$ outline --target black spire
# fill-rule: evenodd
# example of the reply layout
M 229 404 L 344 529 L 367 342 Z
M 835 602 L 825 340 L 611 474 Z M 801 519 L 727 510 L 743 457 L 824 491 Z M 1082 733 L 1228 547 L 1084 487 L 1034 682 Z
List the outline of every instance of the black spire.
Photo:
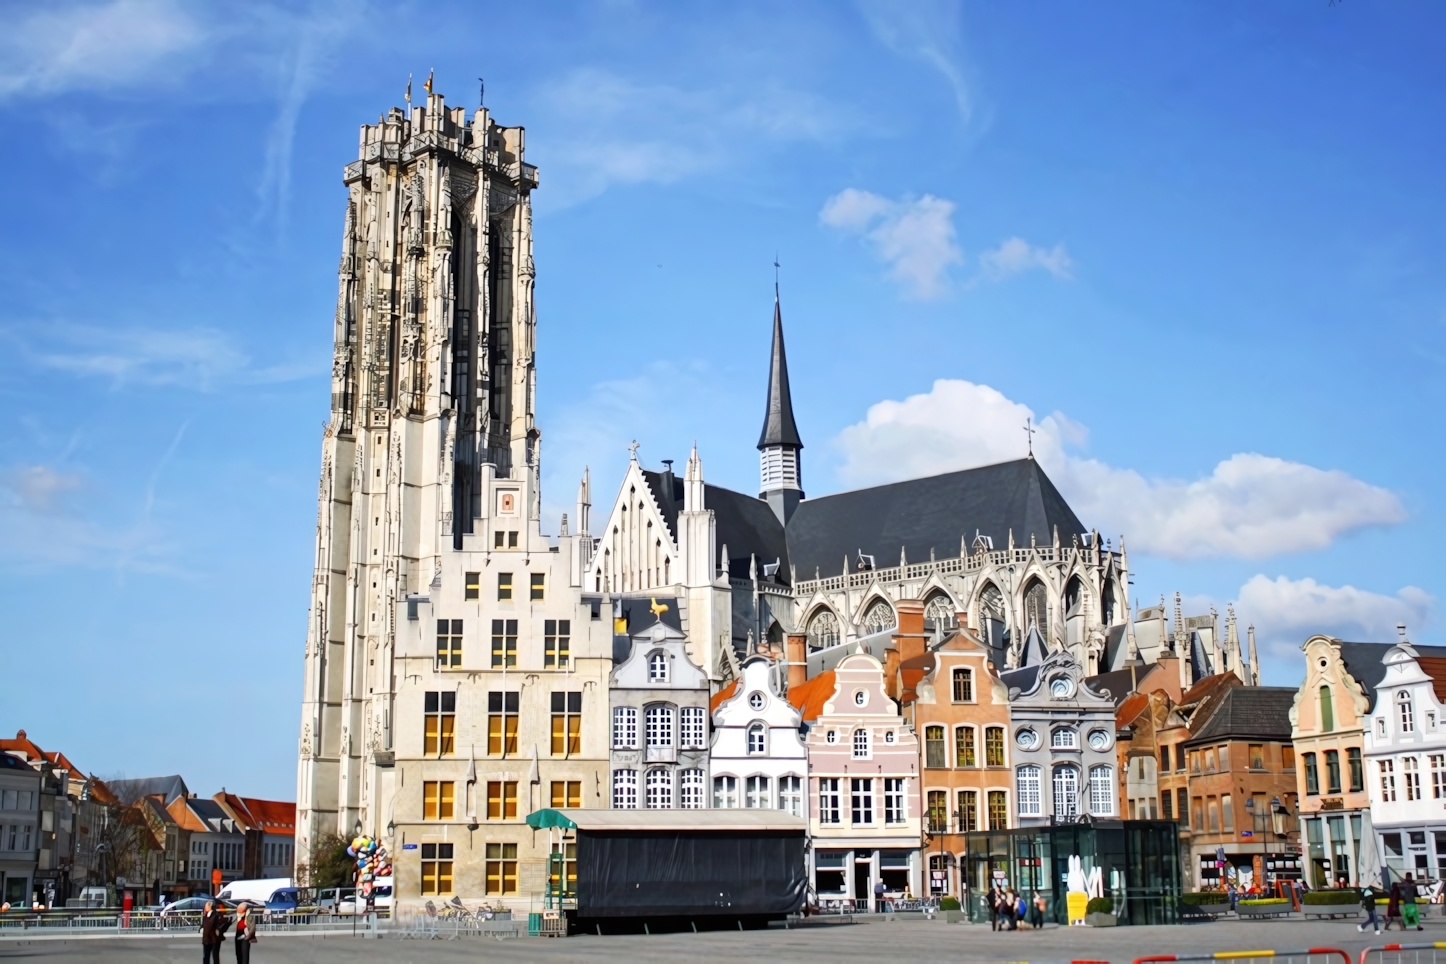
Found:
M 784 343 L 779 296 L 776 287 L 771 360 L 765 421 L 757 448 L 762 449 L 769 446 L 780 445 L 803 448 L 793 415 Z

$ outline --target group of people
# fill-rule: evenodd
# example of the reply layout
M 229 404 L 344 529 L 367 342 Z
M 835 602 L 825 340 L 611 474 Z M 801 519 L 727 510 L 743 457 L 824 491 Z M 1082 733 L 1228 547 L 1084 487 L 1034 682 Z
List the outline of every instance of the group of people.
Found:
M 249 964 L 250 947 L 257 941 L 256 924 L 250 913 L 249 906 L 245 903 L 239 904 L 234 920 L 226 911 L 225 906 L 212 901 L 206 901 L 200 925 L 203 949 L 203 964 L 220 964 L 220 948 L 224 943 L 227 930 L 235 926 L 235 951 L 237 964 Z
M 1047 903 L 1045 897 L 1036 890 L 1028 898 L 1011 887 L 995 884 L 988 892 L 986 896 L 992 930 L 1017 930 L 1020 922 L 1026 922 L 1035 930 L 1043 927 Z
M 1400 925 L 1403 931 L 1413 927 L 1418 931 L 1424 929 L 1420 922 L 1420 913 L 1416 902 L 1419 895 L 1419 888 L 1409 871 L 1401 881 L 1390 884 L 1384 929 L 1389 930 L 1393 922 Z M 1381 919 L 1378 915 L 1377 902 L 1385 893 L 1374 885 L 1361 888 L 1361 905 L 1368 918 L 1357 927 L 1363 933 L 1368 926 L 1373 927 L 1375 934 L 1381 934 L 1383 927 Z

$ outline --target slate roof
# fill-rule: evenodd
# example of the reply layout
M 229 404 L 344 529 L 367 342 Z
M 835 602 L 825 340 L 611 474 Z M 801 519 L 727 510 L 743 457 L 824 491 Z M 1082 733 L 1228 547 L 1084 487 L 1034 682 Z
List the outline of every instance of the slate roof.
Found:
M 1117 708 L 1131 695 L 1135 687 L 1135 679 L 1139 674 L 1127 669 L 1112 671 L 1085 678 L 1084 682 L 1095 692 L 1103 694 L 1108 692 L 1114 701 Z
M 1370 712 L 1375 708 L 1375 691 L 1385 674 L 1385 667 L 1381 660 L 1394 643 L 1347 642 L 1341 640 L 1336 644 L 1346 668 L 1361 685 L 1370 703 Z M 1421 657 L 1446 657 L 1446 647 L 1411 644 Z
M 1297 692 L 1296 687 L 1265 687 L 1231 686 L 1221 692 L 1208 719 L 1198 725 L 1193 718 L 1191 724 L 1192 736 L 1187 745 L 1230 739 L 1290 740 L 1292 734 L 1289 713 Z
M 632 638 L 653 625 L 657 620 L 651 609 L 654 600 L 669 607 L 661 616 L 661 621 L 666 625 L 682 633 L 678 602 L 675 596 L 653 595 L 623 597 L 616 599 L 615 604 L 621 606 L 622 616 L 627 622 L 627 634 L 613 632 L 613 662 L 619 665 L 628 659 L 632 650 Z M 604 612 L 601 617 L 610 620 L 617 618 L 612 613 Z
M 176 774 L 168 776 L 130 779 L 115 779 L 107 781 L 111 790 L 118 798 L 131 803 L 145 796 L 160 795 L 167 806 L 177 799 L 189 796 L 189 792 L 181 775 Z
M 795 422 L 792 408 L 782 325 L 780 302 L 776 292 L 768 391 L 765 418 L 757 448 L 775 445 L 803 447 Z

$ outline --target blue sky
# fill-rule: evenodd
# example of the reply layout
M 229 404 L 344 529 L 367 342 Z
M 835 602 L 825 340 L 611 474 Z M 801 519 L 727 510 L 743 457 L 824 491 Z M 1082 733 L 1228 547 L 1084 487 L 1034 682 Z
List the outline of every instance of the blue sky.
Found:
M 291 798 L 343 195 L 341 167 L 355 156 L 357 134 L 435 68 L 437 91 L 475 107 L 481 75 L 497 120 L 523 126 L 543 183 L 535 198 L 546 530 L 569 508 L 583 465 L 591 465 L 599 503 L 610 500 L 634 437 L 646 462 L 683 458 L 696 439 L 709 480 L 749 491 L 755 484 L 776 253 L 807 488 L 811 494 L 1021 456 L 1031 416 L 1040 459 L 1087 523 L 1126 540 L 1139 601 L 1182 591 L 1191 611 L 1231 603 L 1260 633 L 1267 682 L 1295 684 L 1299 643 L 1313 631 L 1388 640 L 1401 620 L 1418 641 L 1439 642 L 1440 457 L 1424 428 L 1442 408 L 1445 313 L 1441 9 L 1428 3 L 904 4 L 209 4 L 117 0 L 5 7 L 0 14 L 0 113 L 10 147 L 0 158 L 7 191 L 1 246 L 0 564 L 6 607 L 0 730 L 20 728 L 100 774 L 182 772 L 194 788 Z

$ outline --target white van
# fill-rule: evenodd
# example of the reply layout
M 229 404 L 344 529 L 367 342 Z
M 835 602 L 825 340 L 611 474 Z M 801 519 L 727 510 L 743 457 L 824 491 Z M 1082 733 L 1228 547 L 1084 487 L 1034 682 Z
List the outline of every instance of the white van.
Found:
M 217 896 L 222 899 L 234 901 L 247 900 L 261 904 L 265 904 L 276 890 L 292 886 L 292 878 L 270 878 L 272 879 L 238 880 L 227 884 Z

